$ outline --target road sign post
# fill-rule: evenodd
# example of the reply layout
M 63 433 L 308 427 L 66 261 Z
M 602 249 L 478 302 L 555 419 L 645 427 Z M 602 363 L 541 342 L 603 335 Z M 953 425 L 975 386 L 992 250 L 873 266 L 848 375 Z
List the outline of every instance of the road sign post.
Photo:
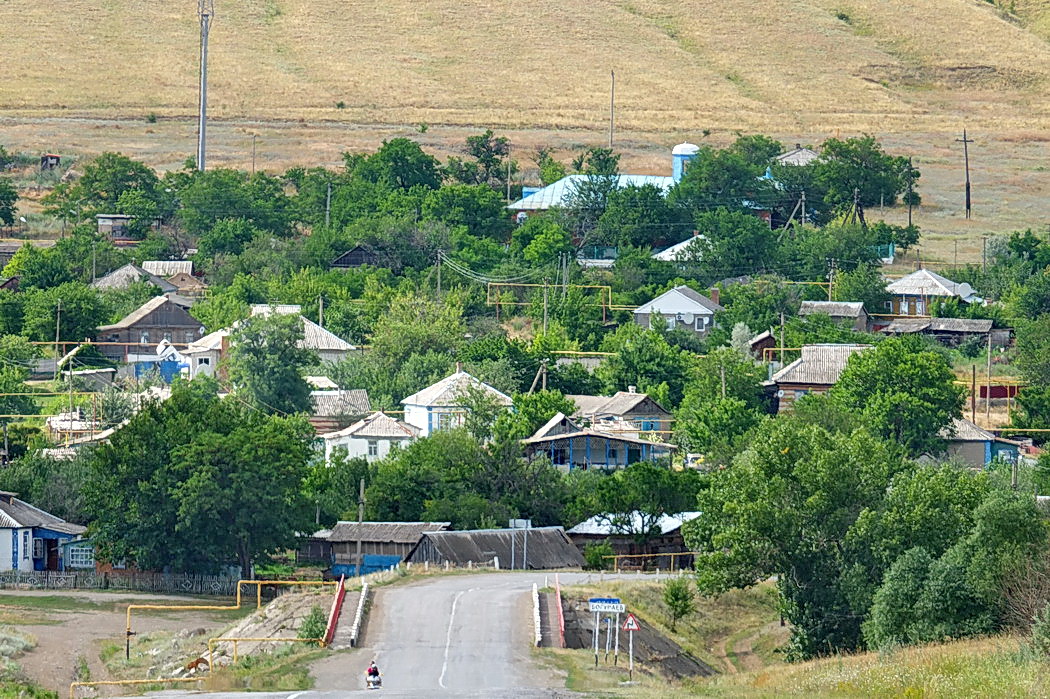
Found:
M 622 626 L 623 629 L 629 633 L 629 679 L 633 681 L 633 632 L 640 629 L 640 625 L 636 617 L 632 614 L 628 614 Z
M 605 618 L 607 630 L 606 633 L 605 656 L 605 662 L 607 663 L 611 648 L 613 618 L 609 616 Z
M 597 597 L 588 599 L 589 605 L 589 610 L 595 614 L 594 623 L 593 644 L 595 659 L 595 665 L 597 668 L 599 661 L 599 639 L 601 620 L 601 614 L 619 614 L 626 611 L 626 607 L 619 598 L 605 598 Z M 609 630 L 607 630 L 606 651 L 606 661 L 607 661 L 609 650 Z M 611 628 L 612 619 L 610 617 L 608 623 Z
M 620 624 L 620 615 L 621 614 L 617 613 L 615 623 L 615 633 L 614 656 L 614 666 L 618 665 L 619 638 Z
M 595 615 L 594 624 L 593 639 L 595 662 L 595 667 L 598 667 L 598 656 L 599 652 L 598 647 L 598 636 L 600 624 L 599 614 L 596 610 Z

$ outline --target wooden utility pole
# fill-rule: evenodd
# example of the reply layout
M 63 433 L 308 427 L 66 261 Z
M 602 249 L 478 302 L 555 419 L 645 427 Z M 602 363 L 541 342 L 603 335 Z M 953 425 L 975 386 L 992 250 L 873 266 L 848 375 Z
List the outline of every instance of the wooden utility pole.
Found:
M 442 250 L 438 250 L 437 253 L 436 271 L 437 289 L 437 295 L 439 299 L 442 291 L 441 281 Z M 498 304 L 497 307 L 498 310 Z
M 982 273 L 987 272 L 987 237 L 982 237 Z
M 611 71 L 610 100 L 609 136 L 609 148 L 612 149 L 614 136 L 615 122 L 615 71 Z
M 363 575 L 362 544 L 362 537 L 365 506 L 365 481 L 362 477 L 359 482 L 358 513 L 358 536 L 356 544 L 356 572 L 358 576 Z
M 325 211 L 325 225 L 327 228 L 330 224 L 331 195 L 331 183 L 329 182 L 327 186 L 326 202 Z
M 544 278 L 543 297 L 543 332 L 546 333 L 548 325 L 548 280 Z
M 972 364 L 971 389 L 971 422 L 976 423 L 976 399 L 977 395 L 976 382 L 976 364 Z
M 324 324 L 324 313 L 323 296 L 319 295 L 318 301 L 319 305 L 318 325 L 323 328 Z
M 989 330 L 987 345 L 987 362 L 986 385 L 986 422 L 985 427 L 990 429 L 991 425 L 990 416 L 992 384 L 992 335 Z
M 61 299 L 58 299 L 56 307 L 55 344 L 54 348 L 55 356 L 55 362 L 54 381 L 58 381 L 59 363 L 60 356 L 59 351 L 60 324 L 61 308 Z
M 965 218 L 970 220 L 972 212 L 971 189 L 971 185 L 968 154 L 968 145 L 974 141 L 968 138 L 965 127 L 961 139 L 954 139 L 958 142 L 962 142 L 964 147 L 965 183 Z
M 914 178 L 912 174 L 913 171 L 912 158 L 910 155 L 908 161 L 909 166 L 908 189 L 908 223 L 909 229 L 912 225 L 913 209 L 913 182 Z
M 253 177 L 256 171 L 256 144 L 257 134 L 253 133 L 252 136 L 252 170 L 251 170 Z
M 782 310 L 780 314 L 780 360 L 782 367 L 784 363 L 785 339 L 785 314 Z

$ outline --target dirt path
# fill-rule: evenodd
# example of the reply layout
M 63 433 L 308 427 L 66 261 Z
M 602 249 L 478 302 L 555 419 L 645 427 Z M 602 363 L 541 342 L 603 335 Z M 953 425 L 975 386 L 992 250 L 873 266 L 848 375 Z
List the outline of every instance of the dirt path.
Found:
M 106 677 L 99 655 L 103 642 L 123 643 L 126 623 L 126 604 L 143 603 L 202 604 L 201 598 L 129 593 L 113 593 L 90 591 L 19 591 L 5 590 L 0 593 L 0 610 L 8 612 L 10 626 L 35 638 L 37 643 L 33 650 L 17 659 L 29 677 L 47 689 L 64 692 L 74 677 L 79 657 L 85 657 L 93 680 Z M 228 615 L 216 614 L 205 611 L 166 612 L 161 615 L 138 614 L 134 620 L 134 628 L 139 633 L 193 629 L 217 630 L 230 624 Z M 27 600 L 25 607 L 11 602 L 12 597 L 38 598 L 43 597 L 62 598 L 64 608 L 58 609 L 40 605 L 40 600 Z M 213 603 L 224 604 L 225 600 L 217 597 Z M 18 623 L 20 616 L 30 623 Z

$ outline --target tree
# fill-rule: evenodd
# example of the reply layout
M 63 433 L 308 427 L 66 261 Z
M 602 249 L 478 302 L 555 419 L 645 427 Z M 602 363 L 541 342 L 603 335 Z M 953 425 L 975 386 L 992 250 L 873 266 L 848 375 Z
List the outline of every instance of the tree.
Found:
M 666 396 L 671 405 L 676 405 L 681 401 L 687 363 L 681 352 L 672 346 L 656 331 L 644 329 L 634 323 L 628 323 L 619 327 L 615 333 L 606 337 L 601 346 L 603 351 L 614 353 L 595 370 L 595 374 L 603 383 L 607 391 L 611 392 L 627 390 L 629 386 L 636 386 L 639 391 Z
M 483 185 L 451 184 L 429 192 L 423 201 L 422 211 L 424 218 L 431 219 L 451 227 L 462 226 L 472 235 L 504 242 L 513 225 L 506 213 L 505 202 L 501 196 L 490 187 Z
M 67 282 L 54 287 L 32 291 L 25 300 L 23 334 L 35 341 L 55 341 L 57 320 L 58 323 L 58 340 L 77 342 L 94 336 L 96 329 L 106 316 L 106 307 L 97 290 L 77 282 Z
M 266 231 L 280 237 L 287 236 L 291 231 L 291 201 L 284 192 L 283 182 L 261 171 L 251 175 L 242 171 L 223 168 L 194 173 L 191 178 L 178 192 L 181 208 L 178 216 L 186 231 L 193 235 L 203 236 L 221 221 L 242 219 L 255 229 Z
M 668 201 L 672 206 L 681 207 L 695 216 L 705 212 L 721 209 L 736 213 L 749 214 L 755 209 L 771 208 L 776 194 L 772 181 L 762 177 L 770 163 L 768 159 L 762 160 L 766 151 L 761 147 L 753 148 L 748 144 L 742 144 L 739 148 L 733 147 L 718 149 L 708 146 L 701 147 L 694 158 L 690 161 L 682 178 L 668 194 Z M 697 228 L 704 234 L 704 228 L 698 221 Z
M 17 250 L 3 270 L 3 276 L 8 277 L 19 276 L 19 288 L 26 289 L 51 287 L 74 280 L 67 260 L 53 248 L 39 248 L 27 241 Z
M 18 199 L 18 192 L 7 178 L 0 178 L 0 222 L 9 226 L 14 225 L 17 213 L 17 209 L 15 205 Z
M 377 320 L 373 329 L 371 345 L 373 353 L 389 367 L 394 370 L 413 354 L 424 348 L 429 352 L 444 353 L 451 358 L 463 343 L 466 330 L 462 317 L 463 309 L 453 298 L 446 298 L 442 304 L 421 293 L 405 292 L 392 296 L 388 308 L 397 312 L 384 312 Z
M 907 644 L 912 641 L 909 630 L 915 623 L 915 606 L 920 597 L 933 560 L 927 551 L 921 545 L 908 550 L 892 564 L 874 598 L 869 617 L 863 624 L 865 641 L 870 649 L 887 650 Z
M 540 181 L 543 186 L 547 186 L 564 178 L 567 173 L 566 167 L 561 163 L 555 160 L 550 149 L 545 147 L 540 147 L 536 152 L 534 159 L 539 169 Z
M 721 208 L 713 211 L 705 211 L 696 215 L 695 225 L 702 239 L 689 247 L 685 262 L 695 264 L 697 277 L 706 285 L 728 277 L 746 275 L 775 270 L 779 256 L 779 246 L 776 235 L 770 230 L 769 225 L 751 214 Z
M 384 142 L 374 154 L 368 156 L 344 153 L 344 159 L 347 171 L 354 177 L 359 177 L 371 182 L 405 190 L 418 186 L 428 189 L 437 189 L 441 183 L 440 165 L 436 158 L 425 153 L 418 143 L 406 138 L 396 138 Z
M 90 470 L 90 457 L 79 451 L 72 459 L 58 459 L 46 456 L 39 450 L 33 450 L 8 464 L 0 472 L 0 487 L 5 491 L 18 493 L 20 498 L 36 507 L 68 521 L 86 524 L 89 515 L 85 508 L 84 490 Z
M 597 239 L 606 244 L 621 247 L 633 246 L 649 248 L 659 241 L 678 241 L 686 235 L 689 227 L 681 210 L 670 206 L 663 191 L 654 185 L 621 187 L 609 193 L 605 210 L 598 222 Z
M 864 209 L 882 203 L 889 205 L 895 204 L 899 196 L 906 191 L 910 180 L 913 186 L 920 173 L 910 165 L 907 158 L 887 155 L 873 135 L 842 140 L 835 138 L 828 139 L 821 145 L 821 154 L 815 165 L 814 178 L 824 192 L 824 202 L 831 209 L 843 212 L 850 210 L 856 199 L 858 220 L 866 226 Z
M 886 282 L 879 268 L 874 264 L 862 264 L 849 271 L 843 270 L 837 272 L 834 277 L 832 289 L 834 300 L 839 301 L 861 301 L 868 314 L 881 313 L 886 309 L 886 302 L 890 301 L 890 296 L 886 290 Z
M 268 315 L 253 316 L 244 321 L 235 329 L 230 338 L 229 373 L 231 382 L 254 405 L 266 412 L 282 414 L 310 411 L 310 388 L 302 375 L 302 370 L 319 362 L 316 355 L 300 346 L 303 340 L 303 325 L 298 315 L 285 315 L 274 312 Z
M 660 534 L 659 521 L 666 515 L 671 515 L 691 510 L 695 505 L 697 492 L 700 488 L 700 477 L 697 471 L 690 469 L 675 471 L 668 466 L 646 462 L 639 462 L 617 471 L 598 482 L 595 504 L 602 509 L 598 516 L 616 532 L 634 537 L 639 543 L 644 544 Z
M 147 199 L 158 205 L 158 212 L 164 213 L 165 196 L 156 173 L 146 165 L 118 153 L 106 152 L 84 166 L 82 176 L 75 180 L 59 183 L 51 193 L 44 197 L 45 212 L 64 220 L 68 218 L 77 221 L 89 220 L 97 213 L 117 213 L 118 203 L 126 192 L 137 191 Z
M 457 157 L 450 157 L 445 169 L 449 177 L 459 182 L 470 185 L 484 185 L 498 191 L 506 186 L 508 175 L 512 177 L 517 171 L 517 164 L 510 160 L 509 167 L 505 160 L 510 151 L 510 143 L 506 137 L 496 137 L 490 128 L 483 133 L 467 137 L 466 142 L 467 153 L 475 160 L 467 161 Z
M 749 358 L 730 348 L 721 348 L 710 352 L 706 357 L 698 358 L 690 372 L 690 381 L 686 386 L 683 400 L 677 413 L 676 432 L 691 448 L 705 452 L 727 450 L 742 436 L 758 424 L 765 409 L 761 387 L 765 372 Z
M 950 365 L 943 355 L 930 349 L 921 337 L 903 336 L 884 340 L 874 349 L 854 354 L 829 395 L 847 409 L 859 412 L 873 432 L 898 443 L 913 455 L 944 450 L 943 431 L 951 428 L 953 420 L 961 417 L 963 390 L 954 384 L 955 378 Z
M 664 584 L 662 596 L 664 603 L 668 610 L 672 633 L 676 628 L 677 621 L 694 612 L 695 608 L 695 594 L 691 580 L 685 577 L 670 577 Z

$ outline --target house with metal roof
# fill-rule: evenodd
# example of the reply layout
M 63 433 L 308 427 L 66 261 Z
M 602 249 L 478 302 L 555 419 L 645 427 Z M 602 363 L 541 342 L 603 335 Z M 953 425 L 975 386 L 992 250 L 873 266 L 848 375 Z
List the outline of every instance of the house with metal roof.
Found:
M 580 186 L 591 179 L 605 179 L 609 177 L 614 178 L 613 188 L 618 189 L 651 185 L 656 187 L 666 194 L 675 183 L 674 177 L 668 176 L 623 174 L 610 176 L 596 176 L 580 174 L 567 175 L 567 176 L 528 195 L 508 205 L 509 210 L 517 212 L 534 213 L 552 209 L 569 207 Z
M 395 448 L 409 443 L 420 437 L 421 429 L 380 412 L 375 412 L 341 430 L 320 434 L 324 441 L 326 463 L 330 464 L 334 455 L 341 449 L 348 458 L 362 457 L 371 462 L 384 458 Z
M 163 278 L 148 272 L 134 263 L 129 263 L 93 281 L 90 286 L 97 289 L 125 289 L 134 283 L 141 282 L 146 282 L 157 288 L 162 294 L 177 291 L 178 287 L 174 284 Z
M 424 533 L 449 530 L 450 522 L 389 522 L 369 521 L 363 522 L 339 521 L 331 528 L 318 531 L 303 541 L 297 553 L 297 562 L 321 562 L 330 564 L 329 574 L 336 577 L 342 575 L 358 575 L 357 546 L 360 541 L 363 574 L 387 569 L 401 562 L 417 544 Z
M 311 410 L 309 421 L 319 435 L 342 429 L 371 413 L 370 399 L 365 389 L 335 389 L 312 390 L 310 394 Z
M 871 348 L 869 344 L 815 344 L 802 347 L 800 357 L 776 372 L 766 384 L 775 391 L 779 412 L 791 411 L 794 402 L 803 396 L 812 393 L 824 393 L 837 383 L 851 356 Z
M 61 544 L 81 537 L 87 529 L 83 526 L 70 523 L 17 498 L 17 493 L 0 491 L 0 571 L 60 571 L 66 567 L 61 555 Z
M 794 148 L 779 155 L 774 158 L 774 162 L 781 165 L 800 166 L 808 166 L 820 158 L 819 154 L 815 151 L 809 148 L 804 147 L 797 143 Z
M 869 319 L 862 302 L 820 301 L 802 301 L 799 312 L 799 316 L 826 315 L 838 323 L 849 323 L 853 329 L 859 332 L 867 332 Z
M 636 432 L 652 431 L 662 433 L 671 429 L 672 414 L 646 393 L 638 393 L 634 386 L 629 386 L 627 391 L 621 391 L 611 396 L 597 396 L 572 394 L 564 396 L 576 404 L 577 409 L 573 417 L 583 420 L 593 425 L 599 425 L 616 421 L 626 422 L 632 426 Z
M 669 457 L 678 447 L 653 439 L 647 439 L 639 436 L 636 426 L 623 422 L 602 422 L 599 427 L 583 427 L 562 413 L 558 413 L 530 437 L 522 440 L 528 460 L 546 457 L 552 465 L 564 470 L 586 470 L 596 468 L 606 470 L 620 469 L 635 463 Z
M 154 345 L 162 341 L 178 345 L 186 345 L 202 337 L 204 329 L 201 322 L 188 313 L 184 307 L 165 296 L 158 296 L 151 299 L 116 323 L 98 327 L 96 341 L 102 343 L 98 349 L 107 358 L 119 361 L 128 361 L 129 354 L 135 353 L 143 345 Z
M 502 569 L 524 569 L 535 570 L 583 567 L 583 557 L 561 527 L 538 527 L 525 529 L 500 529 L 424 532 L 405 560 L 412 563 L 427 563 L 431 565 L 449 565 L 458 567 L 497 566 Z
M 700 516 L 700 512 L 685 512 L 677 514 L 664 514 L 652 519 L 637 510 L 623 515 L 608 513 L 597 515 L 569 529 L 566 533 L 582 553 L 591 544 L 609 543 L 615 554 L 637 557 L 621 561 L 619 567 L 639 567 L 680 570 L 692 568 L 693 557 L 685 543 L 682 530 L 684 524 Z M 667 554 L 682 554 L 673 557 Z
M 692 236 L 663 250 L 653 253 L 651 257 L 656 260 L 671 262 L 691 262 L 700 260 L 704 244 L 708 238 L 698 233 L 694 232 Z
M 143 261 L 141 266 L 148 272 L 161 277 L 168 278 L 179 273 L 193 274 L 193 262 L 189 260 L 153 260 L 149 261 Z
M 633 314 L 634 321 L 643 328 L 652 329 L 652 315 L 659 315 L 663 317 L 669 330 L 678 327 L 689 330 L 701 336 L 706 335 L 715 324 L 715 314 L 725 309 L 718 304 L 718 289 L 712 289 L 710 297 L 704 296 L 686 285 L 680 285 L 662 294 L 636 309 Z
M 957 283 L 927 269 L 921 269 L 906 276 L 888 283 L 886 289 L 892 298 L 887 304 L 888 312 L 895 315 L 910 316 L 929 316 L 929 307 L 931 302 L 938 299 L 949 299 L 954 298 L 964 303 L 982 303 L 983 301 L 968 283 Z
M 889 335 L 921 334 L 932 338 L 945 345 L 954 347 L 974 338 L 986 342 L 991 334 L 992 344 L 996 346 L 1008 346 L 1010 338 L 1010 329 L 993 331 L 993 321 L 989 319 L 947 318 L 899 318 L 894 320 L 880 331 Z
M 941 431 L 940 435 L 946 442 L 946 450 L 948 456 L 977 468 L 983 468 L 996 459 L 1015 463 L 1019 457 L 1022 442 L 1002 438 L 978 426 L 968 419 L 956 418 L 950 427 Z
M 489 395 L 501 406 L 510 407 L 513 401 L 510 397 L 458 368 L 455 373 L 424 389 L 403 399 L 405 422 L 419 429 L 421 437 L 427 437 L 435 432 L 462 426 L 467 410 L 463 399 L 470 390 L 479 390 Z

